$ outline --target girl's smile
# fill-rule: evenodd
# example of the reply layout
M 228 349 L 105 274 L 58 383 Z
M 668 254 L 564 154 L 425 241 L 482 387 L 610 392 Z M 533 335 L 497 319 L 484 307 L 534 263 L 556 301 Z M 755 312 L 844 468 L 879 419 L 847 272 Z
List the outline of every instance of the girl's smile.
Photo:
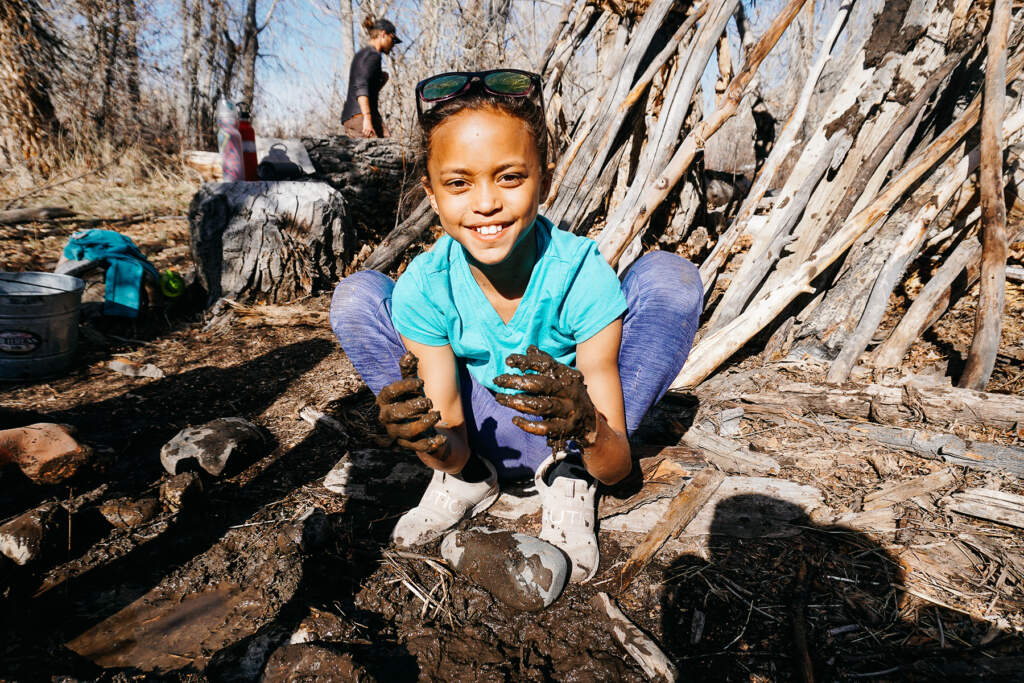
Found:
M 496 109 L 461 110 L 434 129 L 431 136 L 425 188 L 446 232 L 467 250 L 471 263 L 485 270 L 497 266 L 501 269 L 525 265 L 527 274 L 533 263 L 519 263 L 519 258 L 508 259 L 514 254 L 532 257 L 533 242 L 523 240 L 531 231 L 538 210 L 545 179 L 531 132 L 523 121 Z M 522 253 L 522 246 L 529 246 L 530 254 Z

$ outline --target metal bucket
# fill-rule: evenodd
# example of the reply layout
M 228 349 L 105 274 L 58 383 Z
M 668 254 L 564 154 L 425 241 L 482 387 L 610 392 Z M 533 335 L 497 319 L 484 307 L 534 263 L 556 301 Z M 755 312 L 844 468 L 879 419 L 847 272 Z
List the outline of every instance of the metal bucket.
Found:
M 79 312 L 84 283 L 81 279 L 65 275 L 37 272 L 0 272 L 0 381 L 25 380 L 57 375 L 70 366 L 77 348 Z

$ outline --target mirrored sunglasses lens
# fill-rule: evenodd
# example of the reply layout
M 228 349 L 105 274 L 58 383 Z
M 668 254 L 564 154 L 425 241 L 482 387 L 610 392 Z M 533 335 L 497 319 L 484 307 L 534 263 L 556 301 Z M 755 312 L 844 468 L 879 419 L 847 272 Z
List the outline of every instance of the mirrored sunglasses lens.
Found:
M 422 98 L 426 101 L 431 101 L 447 97 L 459 91 L 467 83 L 468 77 L 461 75 L 450 75 L 435 78 L 427 82 L 422 89 Z
M 532 81 L 531 77 L 525 74 L 512 72 L 497 72 L 486 75 L 484 78 L 485 85 L 491 90 L 498 93 L 514 95 L 519 95 L 526 94 L 530 89 L 532 85 Z

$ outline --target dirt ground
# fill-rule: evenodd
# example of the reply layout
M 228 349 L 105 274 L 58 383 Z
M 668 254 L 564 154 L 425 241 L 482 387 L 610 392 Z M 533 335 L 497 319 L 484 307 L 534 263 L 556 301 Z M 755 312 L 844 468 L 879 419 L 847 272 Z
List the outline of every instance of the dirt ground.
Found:
M 43 420 L 71 424 L 99 454 L 97 467 L 66 485 L 39 488 L 8 469 L 0 479 L 0 521 L 49 499 L 63 503 L 67 511 L 67 540 L 37 567 L 6 567 L 0 621 L 0 680 L 497 680 L 638 681 L 646 677 L 611 635 L 607 617 L 590 603 L 597 590 L 609 591 L 627 616 L 659 643 L 687 680 L 802 681 L 803 639 L 818 680 L 1024 680 L 1021 568 L 1024 540 L 1013 528 L 976 520 L 951 522 L 931 498 L 905 503 L 896 533 L 862 533 L 824 523 L 793 507 L 783 530 L 768 537 L 739 538 L 725 522 L 761 502 L 758 495 L 737 496 L 720 503 L 708 537 L 673 541 L 625 592 L 616 593 L 613 576 L 640 538 L 636 533 L 601 531 L 602 568 L 591 584 L 570 586 L 551 608 L 538 613 L 515 612 L 438 564 L 436 543 L 417 554 L 396 554 L 386 541 L 396 518 L 417 499 L 429 476 L 389 477 L 412 457 L 388 445 L 376 425 L 372 399 L 325 324 L 290 324 L 257 315 L 232 314 L 210 328 L 201 312 L 184 305 L 138 323 L 99 324 L 83 338 L 76 366 L 62 378 L 2 387 L 0 429 Z M 111 528 L 95 511 L 102 500 L 153 495 L 165 475 L 157 453 L 180 429 L 221 417 L 244 417 L 262 427 L 273 441 L 268 453 L 226 477 L 205 479 L 204 505 L 127 530 Z M 793 427 L 744 418 L 738 438 L 780 460 L 780 478 L 818 488 L 835 512 L 858 512 L 865 493 L 883 482 L 942 470 L 943 464 L 841 439 L 813 426 Z M 184 205 L 170 200 L 167 214 L 118 223 L 94 223 L 130 234 L 158 268 L 190 269 Z M 0 228 L 0 270 L 51 270 L 64 242 L 80 221 Z M 911 369 L 942 368 L 949 350 L 966 351 L 964 320 L 973 306 L 968 295 L 914 351 Z M 636 439 L 646 445 L 676 445 L 694 414 L 693 401 L 667 398 L 652 414 Z M 322 479 L 347 452 L 360 489 L 342 497 L 323 488 Z M 991 383 L 997 390 L 1021 393 L 1024 365 L 1009 346 Z M 1005 475 L 956 470 L 957 484 L 1021 491 L 1020 480 Z M 915 580 L 904 554 L 913 551 L 948 569 L 948 581 Z M 115 356 L 162 368 L 163 379 L 125 377 L 107 367 Z M 537 533 L 538 515 L 512 521 L 485 514 L 467 523 Z M 321 409 L 341 422 L 347 434 L 312 426 L 297 416 L 305 405 Z M 326 313 L 328 293 L 298 302 L 303 311 Z M 1014 284 L 1009 298 L 1015 315 L 1024 320 L 1024 292 Z M 1010 444 L 1014 435 L 992 434 Z

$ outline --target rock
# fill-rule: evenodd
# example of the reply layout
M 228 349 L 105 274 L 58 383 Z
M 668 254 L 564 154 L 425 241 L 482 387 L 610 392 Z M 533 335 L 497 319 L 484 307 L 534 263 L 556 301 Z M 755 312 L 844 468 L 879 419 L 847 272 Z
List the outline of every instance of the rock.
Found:
M 272 654 L 265 667 L 262 682 L 267 683 L 279 683 L 316 680 L 328 680 L 370 682 L 375 680 L 364 667 L 355 662 L 351 654 L 325 646 L 309 643 L 283 645 Z
M 108 362 L 108 367 L 118 373 L 126 376 L 135 377 L 145 377 L 159 379 L 166 377 L 164 371 L 152 364 L 142 364 L 123 359 L 116 359 Z
M 232 470 L 237 471 L 263 452 L 267 443 L 262 431 L 256 426 L 241 418 L 219 418 L 200 426 L 185 428 L 162 447 L 160 454 L 161 462 L 168 473 L 173 475 L 200 468 L 213 476 L 221 476 L 230 462 Z
M 53 546 L 58 537 L 64 536 L 61 532 L 66 522 L 66 515 L 58 504 L 51 502 L 27 512 L 0 526 L 0 552 L 18 565 L 25 565 L 37 559 Z
M 99 507 L 100 514 L 113 526 L 119 528 L 128 528 L 140 525 L 153 519 L 160 511 L 160 502 L 157 498 L 148 497 L 135 500 L 128 498 L 120 498 L 107 501 Z
M 564 588 L 568 575 L 568 565 L 565 555 L 554 546 L 534 537 L 507 531 L 473 528 L 465 531 L 454 531 L 445 536 L 441 544 L 441 554 L 455 571 L 483 587 L 495 597 L 511 607 L 525 611 L 537 611 L 551 605 Z
M 203 503 L 203 487 L 202 482 L 198 474 L 194 472 L 184 472 L 162 483 L 160 487 L 160 501 L 167 511 L 174 513 L 193 510 Z
M 71 426 L 48 423 L 38 423 L 23 427 L 0 431 L 0 464 L 15 463 L 29 479 L 38 484 L 55 484 L 67 480 L 92 459 L 93 451 L 89 447 L 79 444 L 73 437 L 74 430 Z
M 310 642 L 325 641 L 330 642 L 342 638 L 348 634 L 349 629 L 341 618 L 334 614 L 311 608 L 310 613 L 299 625 L 290 637 L 289 644 L 298 644 Z

